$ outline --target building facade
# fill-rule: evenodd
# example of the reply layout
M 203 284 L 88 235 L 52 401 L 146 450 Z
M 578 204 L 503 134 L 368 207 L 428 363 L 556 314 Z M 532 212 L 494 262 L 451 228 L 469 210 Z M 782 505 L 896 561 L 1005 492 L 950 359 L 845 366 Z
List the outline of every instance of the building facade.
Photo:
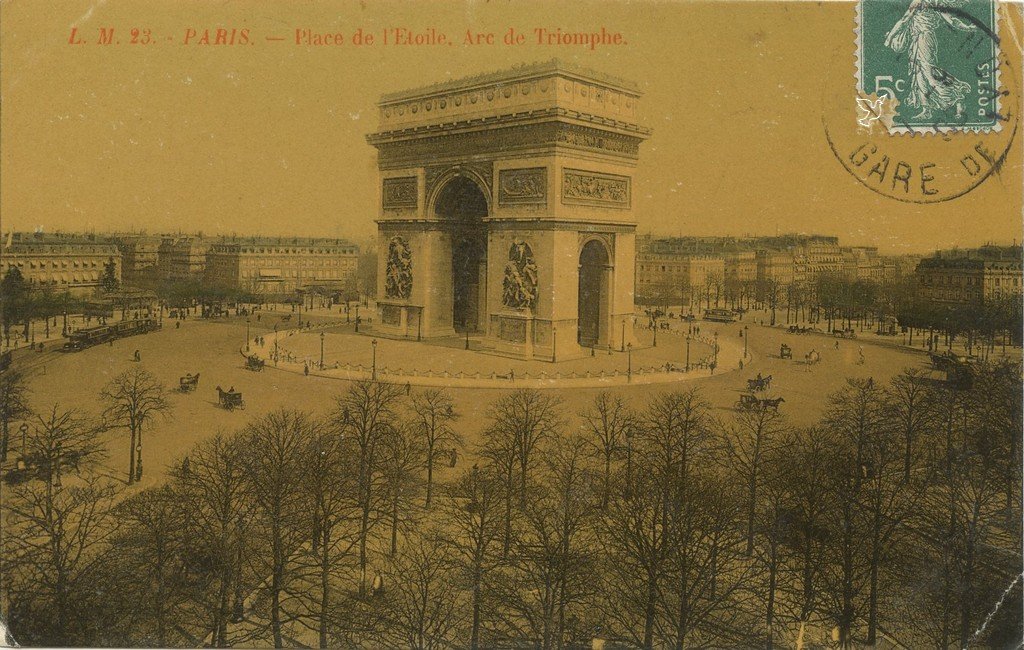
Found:
M 340 239 L 258 238 L 254 239 L 220 241 L 211 244 L 206 255 L 205 274 L 206 281 L 221 286 L 247 291 L 260 296 L 280 296 L 293 295 L 296 291 L 317 287 L 330 291 L 354 290 L 359 253 L 359 246 Z
M 997 247 L 991 246 L 974 249 L 937 252 L 934 256 L 922 259 L 915 270 L 919 296 L 935 304 L 960 305 L 977 305 L 1022 295 L 1023 290 L 1021 247 Z
M 130 282 L 157 271 L 159 260 L 159 250 L 161 239 L 155 236 L 139 235 L 117 235 L 111 240 L 118 248 L 121 258 L 122 275 L 125 282 Z
M 0 249 L 0 274 L 5 275 L 12 268 L 17 268 L 30 288 L 61 293 L 67 291 L 76 296 L 87 296 L 97 292 L 101 287 L 107 264 L 113 264 L 115 277 L 120 284 L 122 273 L 120 252 L 116 246 L 87 235 L 75 235 L 24 233 L 12 233 L 3 243 Z

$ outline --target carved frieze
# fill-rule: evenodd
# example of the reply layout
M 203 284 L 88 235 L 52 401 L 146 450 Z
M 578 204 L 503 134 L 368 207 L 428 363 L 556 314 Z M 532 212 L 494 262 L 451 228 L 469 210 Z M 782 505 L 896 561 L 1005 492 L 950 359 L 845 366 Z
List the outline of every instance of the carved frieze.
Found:
M 543 167 L 536 168 L 508 169 L 499 171 L 498 194 L 499 204 L 506 205 L 531 204 L 545 204 L 547 197 L 547 170 Z
M 630 177 L 573 169 L 563 168 L 562 199 L 563 203 L 594 205 L 618 208 L 630 208 L 631 193 Z
M 415 208 L 417 205 L 417 181 L 416 177 L 401 177 L 397 178 L 384 178 L 382 186 L 382 204 L 384 209 L 409 208 Z
M 477 155 L 484 153 L 502 154 L 512 150 L 557 144 L 561 146 L 602 152 L 636 159 L 642 137 L 616 133 L 599 129 L 551 122 L 544 124 L 519 125 L 472 132 L 452 133 L 440 131 L 435 134 L 399 141 L 377 143 L 381 167 L 402 166 L 435 160 L 440 156 L 455 157 Z M 437 165 L 441 174 L 448 166 Z
M 564 125 L 559 128 L 556 138 L 558 143 L 575 147 L 602 150 L 627 155 L 633 157 L 637 156 L 640 141 L 636 138 L 611 133 L 589 128 Z
M 404 238 L 397 236 L 389 240 L 386 266 L 385 293 L 387 298 L 406 300 L 410 298 L 413 280 L 412 269 L 411 250 Z

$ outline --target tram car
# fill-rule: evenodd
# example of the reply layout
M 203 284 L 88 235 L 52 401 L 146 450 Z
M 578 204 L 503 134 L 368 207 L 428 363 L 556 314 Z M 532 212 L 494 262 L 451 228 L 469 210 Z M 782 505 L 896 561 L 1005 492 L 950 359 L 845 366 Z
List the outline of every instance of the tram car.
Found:
M 90 347 L 108 342 L 112 340 L 149 332 L 161 328 L 159 322 L 151 318 L 146 318 L 122 321 L 106 325 L 83 329 L 70 333 L 68 342 L 63 346 L 66 351 L 80 351 Z

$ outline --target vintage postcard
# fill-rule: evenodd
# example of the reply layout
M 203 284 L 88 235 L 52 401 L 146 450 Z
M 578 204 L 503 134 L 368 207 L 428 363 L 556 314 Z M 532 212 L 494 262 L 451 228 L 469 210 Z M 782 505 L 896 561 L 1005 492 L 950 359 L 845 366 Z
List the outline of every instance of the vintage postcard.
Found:
M 517 648 L 1019 648 L 1024 641 L 1022 586 L 1022 337 L 1024 177 L 1021 158 L 1022 4 L 997 0 L 703 1 L 516 0 L 353 1 L 1 0 L 0 21 L 0 645 L 32 647 Z

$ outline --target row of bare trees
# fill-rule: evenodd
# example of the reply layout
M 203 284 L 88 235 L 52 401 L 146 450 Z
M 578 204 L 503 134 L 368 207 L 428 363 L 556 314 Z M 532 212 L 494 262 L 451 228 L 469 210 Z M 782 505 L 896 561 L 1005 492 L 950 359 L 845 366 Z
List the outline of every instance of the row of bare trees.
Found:
M 878 643 L 885 634 L 909 646 L 962 647 L 1020 637 L 1019 587 L 1003 594 L 1020 569 L 1021 368 L 1005 365 L 984 368 L 971 390 L 954 390 L 911 370 L 885 384 L 854 379 L 833 396 L 816 427 L 795 427 L 772 409 L 741 410 L 722 418 L 696 390 L 657 393 L 641 405 L 601 392 L 582 413 L 570 414 L 553 391 L 512 391 L 491 403 L 470 461 L 452 470 L 452 451 L 462 447 L 453 400 L 445 391 L 414 391 L 379 382 L 354 382 L 322 416 L 282 409 L 254 419 L 238 432 L 213 434 L 174 463 L 165 485 L 129 493 L 98 475 L 89 461 L 101 456 L 100 428 L 55 408 L 30 435 L 41 456 L 58 459 L 5 493 L 4 589 L 11 629 L 21 643 L 166 646 L 295 645 L 435 648 L 512 646 L 578 647 L 599 638 L 634 647 L 857 645 Z M 71 447 L 79 450 L 77 463 L 62 462 Z

